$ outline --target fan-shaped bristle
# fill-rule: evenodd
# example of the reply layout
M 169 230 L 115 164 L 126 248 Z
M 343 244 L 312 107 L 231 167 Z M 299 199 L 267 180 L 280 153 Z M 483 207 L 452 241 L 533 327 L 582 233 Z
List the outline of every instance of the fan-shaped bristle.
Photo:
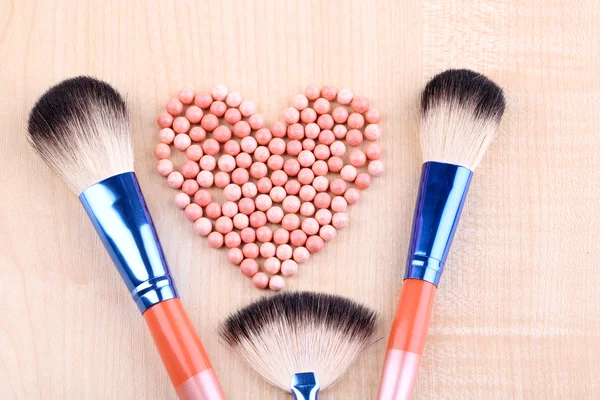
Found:
M 377 328 L 377 314 L 370 309 L 344 297 L 308 292 L 293 292 L 265 298 L 256 302 L 233 314 L 221 325 L 219 332 L 222 338 L 254 369 L 267 381 L 283 390 L 290 391 L 290 386 L 293 375 L 299 372 L 314 372 L 318 378 L 323 389 L 336 382 L 351 364 L 361 350 L 373 343 Z
M 473 170 L 477 167 L 489 145 L 496 135 L 496 131 L 505 109 L 505 102 L 502 89 L 482 74 L 462 69 L 464 70 L 448 70 L 437 75 L 427 84 L 422 94 L 421 105 L 421 143 L 424 161 L 436 161 L 460 165 Z
M 66 80 L 49 89 L 37 102 L 31 111 L 28 123 L 29 140 L 35 151 L 39 154 L 55 173 L 62 177 L 72 191 L 78 194 L 90 186 L 104 179 L 124 172 L 133 171 L 133 151 L 126 104 L 120 94 L 107 83 L 90 77 L 81 76 Z

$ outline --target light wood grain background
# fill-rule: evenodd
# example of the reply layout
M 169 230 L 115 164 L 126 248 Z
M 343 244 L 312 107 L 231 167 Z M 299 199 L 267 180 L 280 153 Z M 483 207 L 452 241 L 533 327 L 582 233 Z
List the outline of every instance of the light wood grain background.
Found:
M 600 305 L 598 269 L 600 122 L 600 10 L 596 1 L 525 0 L 329 1 L 44 1 L 0 0 L 0 162 L 2 195 L 0 199 L 0 399 L 171 399 L 176 398 L 143 323 L 78 201 L 32 152 L 25 140 L 25 117 L 37 97 L 50 85 L 75 74 L 92 74 L 107 80 L 125 93 L 132 108 L 137 170 L 177 283 L 230 400 L 291 398 L 270 387 L 218 342 L 215 327 L 225 315 L 262 295 L 226 261 L 224 252 L 209 249 L 204 239 L 192 236 L 190 225 L 170 202 L 173 193 L 154 171 L 155 115 L 183 84 L 206 88 L 220 82 L 257 101 L 262 114 L 275 121 L 292 96 L 310 83 L 342 85 L 368 97 L 385 113 L 383 142 L 388 170 L 351 210 L 351 224 L 324 252 L 313 258 L 289 284 L 290 288 L 320 290 L 349 296 L 376 308 L 382 315 L 381 338 L 387 338 L 401 284 L 421 161 L 417 133 L 417 99 L 422 86 L 433 74 L 449 67 L 469 67 L 486 73 L 506 89 L 508 107 L 499 136 L 477 170 L 453 250 L 439 291 L 427 348 L 414 397 L 418 399 L 594 399 L 600 396 Z M 340 383 L 322 394 L 322 399 L 374 399 L 385 346 L 384 339 L 362 354 Z

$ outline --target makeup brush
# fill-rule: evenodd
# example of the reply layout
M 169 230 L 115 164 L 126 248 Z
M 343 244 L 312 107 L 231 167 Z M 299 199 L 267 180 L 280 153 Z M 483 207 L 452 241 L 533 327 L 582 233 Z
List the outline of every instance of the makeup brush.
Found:
M 378 400 L 393 400 L 408 399 L 412 391 L 423 351 L 435 294 L 459 219 L 473 173 L 496 134 L 497 128 L 505 109 L 505 102 L 502 89 L 483 75 L 469 70 L 447 70 L 434 77 L 425 87 L 421 100 L 421 144 L 424 161 L 414 218 L 404 281 L 398 306 L 388 344 L 378 396 Z
M 247 363 L 269 383 L 293 394 L 296 400 L 316 400 L 320 389 L 325 389 L 337 381 L 363 349 L 373 343 L 377 327 L 377 314 L 370 309 L 344 297 L 310 292 L 291 292 L 277 295 L 260 300 L 234 313 L 221 325 L 219 332 L 224 341 Z
M 222 391 L 203 347 L 180 300 L 133 168 L 134 158 L 127 108 L 120 94 L 107 83 L 88 77 L 78 77 L 66 80 L 51 88 L 37 101 L 29 116 L 28 129 L 30 144 L 54 172 L 58 174 L 79 198 L 146 322 L 178 396 L 182 399 L 224 399 Z

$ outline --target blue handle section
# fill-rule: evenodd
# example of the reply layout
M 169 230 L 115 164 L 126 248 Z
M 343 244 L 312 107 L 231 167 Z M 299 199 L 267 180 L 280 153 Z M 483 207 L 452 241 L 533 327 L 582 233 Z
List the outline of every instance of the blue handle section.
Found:
M 168 268 L 157 234 L 134 172 L 127 172 L 106 179 L 90 187 L 81 193 L 79 198 L 140 311 L 144 313 L 150 307 L 162 301 L 179 297 Z
M 423 165 L 421 179 L 413 223 L 408 257 L 405 275 L 405 280 L 410 278 L 425 280 L 437 286 L 441 277 L 443 269 L 460 216 L 472 176 L 472 171 L 462 166 L 437 162 L 428 162 Z
M 301 373 L 297 373 L 293 376 L 291 386 L 291 390 L 295 400 L 317 400 L 320 387 L 319 381 L 314 372 L 305 372 Z

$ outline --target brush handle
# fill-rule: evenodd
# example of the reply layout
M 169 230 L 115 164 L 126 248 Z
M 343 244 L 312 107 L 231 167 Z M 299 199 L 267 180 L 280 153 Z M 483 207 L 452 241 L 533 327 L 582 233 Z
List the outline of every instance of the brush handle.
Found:
M 320 387 L 320 383 L 315 373 L 311 372 L 303 372 L 301 373 L 297 373 L 293 376 L 291 384 L 291 391 L 295 400 L 317 400 Z
M 186 312 L 180 299 L 176 298 L 158 303 L 147 310 L 143 315 L 165 367 L 180 400 L 223 400 L 225 397 L 202 344 Z
M 429 282 L 418 279 L 405 279 L 388 343 L 381 381 L 379 387 L 378 400 L 405 400 L 410 398 L 417 374 L 424 348 L 428 330 L 430 318 L 435 296 L 436 286 Z

